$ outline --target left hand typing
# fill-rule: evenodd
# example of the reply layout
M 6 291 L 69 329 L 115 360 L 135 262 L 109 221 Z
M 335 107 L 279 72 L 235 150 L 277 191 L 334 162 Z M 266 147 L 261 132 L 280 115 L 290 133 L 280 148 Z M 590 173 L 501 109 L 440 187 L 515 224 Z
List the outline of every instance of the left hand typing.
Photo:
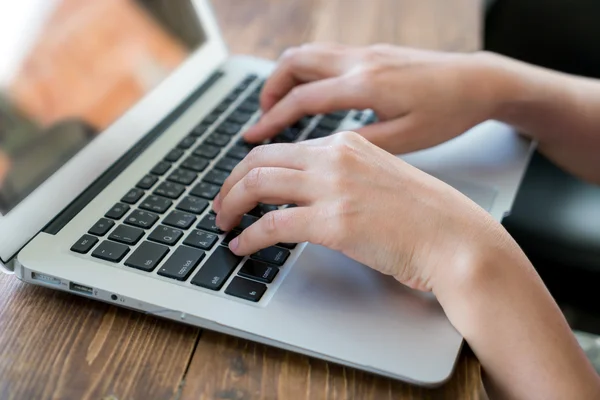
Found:
M 257 147 L 235 168 L 225 183 L 214 205 L 219 228 L 228 231 L 235 227 L 243 215 L 259 203 L 278 204 L 296 204 L 300 207 L 269 212 L 230 243 L 230 248 L 237 254 L 248 254 L 281 242 L 311 242 L 336 250 L 383 273 L 393 276 L 405 285 L 423 290 L 431 290 L 437 267 L 451 265 L 453 260 L 480 248 L 473 243 L 486 244 L 486 240 L 495 242 L 495 235 L 505 232 L 485 212 L 460 193 L 442 182 L 416 169 L 372 144 L 356 133 L 346 132 L 326 138 L 295 144 L 276 144 Z

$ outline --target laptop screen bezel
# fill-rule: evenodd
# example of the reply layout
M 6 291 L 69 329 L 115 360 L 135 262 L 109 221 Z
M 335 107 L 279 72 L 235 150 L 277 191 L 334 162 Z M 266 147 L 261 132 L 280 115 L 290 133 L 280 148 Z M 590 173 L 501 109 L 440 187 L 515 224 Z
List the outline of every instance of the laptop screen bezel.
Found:
M 190 95 L 193 90 L 210 76 L 228 58 L 228 51 L 219 30 L 217 22 L 208 0 L 190 0 L 193 4 L 198 18 L 206 36 L 206 41 L 181 65 L 169 76 L 58 170 L 17 205 L 6 215 L 0 217 L 0 261 L 6 266 L 22 247 L 37 234 L 74 199 L 78 196 L 106 170 L 157 124 Z

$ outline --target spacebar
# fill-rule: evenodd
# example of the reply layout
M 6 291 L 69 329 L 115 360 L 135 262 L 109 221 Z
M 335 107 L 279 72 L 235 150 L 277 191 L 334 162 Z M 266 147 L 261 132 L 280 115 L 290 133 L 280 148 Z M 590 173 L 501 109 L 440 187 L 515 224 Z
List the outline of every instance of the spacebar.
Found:
M 227 247 L 219 246 L 217 248 L 204 264 L 199 271 L 191 281 L 192 284 L 213 290 L 220 290 L 225 282 L 243 258 L 232 253 Z

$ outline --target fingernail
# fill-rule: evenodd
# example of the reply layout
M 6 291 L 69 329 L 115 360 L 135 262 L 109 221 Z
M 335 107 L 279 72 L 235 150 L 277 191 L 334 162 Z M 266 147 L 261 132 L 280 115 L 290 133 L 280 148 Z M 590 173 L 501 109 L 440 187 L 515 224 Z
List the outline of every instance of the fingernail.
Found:
M 222 226 L 221 225 L 221 219 L 220 214 L 217 213 L 215 220 L 215 224 L 220 230 Z
M 232 252 L 235 252 L 237 249 L 239 245 L 239 237 L 236 237 L 229 243 L 229 247 Z

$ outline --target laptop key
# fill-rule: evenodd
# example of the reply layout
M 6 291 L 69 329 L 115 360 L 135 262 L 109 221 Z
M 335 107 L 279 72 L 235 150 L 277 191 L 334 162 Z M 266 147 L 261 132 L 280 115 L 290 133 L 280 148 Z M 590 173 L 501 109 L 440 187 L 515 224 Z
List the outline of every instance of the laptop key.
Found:
M 237 110 L 246 113 L 254 114 L 260 107 L 259 103 L 257 102 L 247 100 L 238 105 Z
M 230 94 L 224 99 L 224 103 L 231 103 L 235 102 L 238 98 L 239 97 L 239 93 L 236 93 L 234 92 Z
M 230 122 L 236 123 L 242 125 L 246 124 L 251 118 L 253 114 L 240 111 L 234 111 L 227 119 L 227 121 Z
M 238 231 L 230 231 L 225 237 L 221 243 L 221 245 L 226 246 L 228 246 L 231 241 L 235 238 L 240 235 L 240 232 Z
M 133 227 L 124 225 L 120 225 L 109 235 L 109 239 L 125 244 L 130 245 L 135 245 L 141 239 L 144 234 L 144 231 L 138 228 Z
M 150 171 L 151 173 L 152 174 L 160 176 L 164 175 L 171 167 L 171 164 L 167 162 L 163 161 L 161 161 Z
M 189 156 L 180 166 L 181 168 L 190 170 L 199 173 L 204 171 L 209 164 L 209 160 L 196 156 Z
M 206 116 L 202 122 L 205 125 L 211 125 L 215 123 L 218 119 L 220 115 L 220 113 L 212 113 L 207 116 Z
M 189 135 L 182 140 L 181 140 L 177 146 L 180 149 L 186 150 L 192 147 L 195 143 L 197 139 L 194 135 Z
M 278 243 L 277 245 L 278 247 L 282 247 L 290 250 L 295 249 L 297 247 L 297 243 Z
M 213 111 L 213 113 L 217 114 L 221 114 L 223 113 L 229 108 L 230 104 L 229 102 L 221 102 Z
M 228 122 L 224 122 L 217 128 L 217 132 L 221 134 L 226 134 L 224 135 L 232 136 L 238 133 L 240 130 L 242 126 L 239 124 Z
M 246 229 L 256 222 L 259 218 L 256 217 L 251 215 L 245 214 L 242 218 L 239 224 L 233 229 L 237 230 L 242 231 Z
M 121 200 L 121 202 L 130 204 L 134 204 L 138 202 L 145 193 L 144 191 L 138 188 L 132 188 Z
M 205 182 L 206 182 L 220 186 L 222 186 L 229 175 L 231 173 L 215 169 L 213 169 L 206 174 L 203 180 Z
M 105 217 L 117 220 L 121 219 L 130 209 L 130 206 L 125 204 L 120 203 L 116 203 L 105 215 Z
M 318 126 L 326 130 L 333 131 L 338 128 L 339 124 L 340 124 L 339 120 L 333 119 L 326 116 L 319 121 Z
M 195 149 L 194 154 L 198 156 L 203 157 L 207 159 L 212 159 L 216 157 L 220 152 L 221 148 L 217 147 L 203 143 Z
M 216 225 L 216 215 L 212 214 L 207 214 L 209 215 L 204 216 L 200 222 L 198 223 L 197 228 L 205 230 L 211 232 L 219 234 L 225 233 L 223 231 L 219 229 Z
M 163 276 L 181 281 L 185 281 L 205 256 L 204 252 L 200 250 L 185 246 L 182 246 L 177 248 L 174 252 L 158 271 L 158 275 Z
M 148 239 L 152 241 L 164 244 L 170 246 L 176 244 L 183 235 L 183 232 L 180 230 L 165 226 L 161 225 L 156 228 L 153 231 L 149 236 Z
M 245 77 L 243 81 L 238 85 L 238 88 L 243 88 L 242 91 L 248 88 L 251 83 L 255 81 L 259 77 L 255 74 L 249 74 L 249 75 Z
M 159 196 L 154 195 L 150 195 L 140 204 L 139 208 L 145 210 L 155 212 L 161 214 L 165 212 L 172 206 L 173 202 L 166 198 Z
M 172 149 L 165 157 L 164 160 L 170 162 L 175 162 L 179 160 L 185 152 L 183 150 L 179 148 L 174 148 L 176 149 Z
M 191 281 L 192 284 L 212 290 L 220 290 L 231 274 L 243 258 L 236 255 L 227 248 L 222 246 L 218 246 Z
M 325 115 L 325 117 L 331 120 L 338 121 L 338 122 L 343 120 L 348 115 L 350 111 L 348 110 L 339 110 L 341 111 L 336 111 Z
M 187 229 L 195 223 L 196 217 L 192 214 L 191 214 L 176 210 L 174 210 L 163 220 L 163 224 L 182 229 Z
M 379 121 L 377 115 L 373 112 L 371 110 L 371 112 L 366 119 L 364 123 L 364 125 L 368 125 L 373 124 Z
M 294 126 L 301 130 L 302 130 L 308 127 L 312 121 L 314 117 L 315 116 L 304 116 L 298 121 L 294 124 Z
M 185 190 L 185 186 L 181 184 L 172 182 L 162 182 L 153 193 L 172 199 L 178 199 Z
M 218 239 L 218 236 L 214 234 L 205 232 L 198 230 L 193 230 L 187 237 L 183 243 L 186 245 L 198 248 L 204 250 L 210 250 L 214 246 Z
M 167 179 L 170 181 L 184 185 L 188 185 L 192 183 L 197 177 L 196 173 L 192 171 L 181 169 L 176 169 Z
M 104 236 L 115 224 L 116 223 L 112 220 L 104 218 L 102 218 L 87 232 L 89 233 L 98 236 Z
M 146 241 L 141 244 L 125 262 L 126 267 L 127 266 L 147 272 L 153 271 L 156 267 L 169 252 L 169 248 L 158 244 Z
M 118 243 L 111 241 L 103 241 L 92 253 L 92 257 L 98 258 L 104 260 L 116 263 L 121 261 L 124 257 L 130 250 L 128 246 Z
M 192 135 L 196 137 L 199 137 L 203 135 L 209 128 L 210 124 L 205 124 L 203 121 L 202 123 L 196 126 L 190 133 L 190 135 Z
M 215 168 L 228 172 L 230 172 L 239 164 L 240 160 L 233 158 L 229 157 L 225 157 L 220 160 L 219 160 L 215 166 Z
M 251 258 L 260 261 L 280 266 L 284 264 L 290 254 L 289 250 L 284 249 L 274 246 L 272 246 L 261 250 L 251 255 Z
M 182 200 L 179 203 L 176 208 L 181 211 L 188 212 L 195 214 L 200 214 L 209 206 L 209 202 L 206 200 L 191 196 L 187 196 Z
M 125 220 L 126 224 L 139 227 L 145 229 L 151 228 L 158 220 L 159 218 L 157 215 L 150 212 L 138 210 L 133 210 L 128 216 Z
M 235 145 L 237 146 L 232 147 L 227 154 L 228 157 L 235 158 L 241 160 L 247 156 L 252 149 L 247 147 L 248 146 Z
M 289 143 L 293 142 L 297 139 L 301 132 L 301 130 L 289 128 L 286 128 L 279 134 L 275 137 L 274 137 L 272 141 L 276 143 Z
M 258 302 L 267 290 L 267 286 L 264 284 L 248 280 L 243 278 L 235 277 L 229 285 L 225 291 L 226 294 L 246 300 L 254 302 Z
M 205 143 L 216 146 L 221 147 L 223 147 L 227 145 L 231 139 L 231 137 L 227 135 L 218 133 L 213 133 L 206 139 Z
M 210 200 L 214 199 L 219 192 L 221 187 L 205 182 L 201 182 L 193 188 L 193 189 L 190 193 L 191 195 L 199 197 Z
M 238 273 L 238 275 L 251 279 L 257 280 L 264 283 L 271 283 L 279 271 L 279 268 L 273 265 L 268 264 L 254 260 L 248 259 L 244 264 Z
M 99 240 L 97 237 L 85 234 L 69 249 L 72 251 L 83 254 L 86 254 Z
M 149 189 L 156 183 L 158 179 L 156 176 L 152 175 L 147 175 L 139 181 L 136 186 L 141 189 L 145 190 Z
M 258 204 L 255 208 L 247 213 L 255 217 L 259 218 L 265 215 L 266 213 L 277 210 L 279 206 L 263 204 L 261 203 L 262 204 Z

